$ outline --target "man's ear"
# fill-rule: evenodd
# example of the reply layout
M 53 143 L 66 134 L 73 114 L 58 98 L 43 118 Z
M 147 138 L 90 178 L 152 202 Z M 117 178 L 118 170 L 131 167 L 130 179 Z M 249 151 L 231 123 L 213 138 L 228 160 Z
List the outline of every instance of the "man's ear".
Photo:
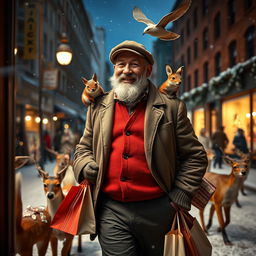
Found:
M 150 64 L 147 65 L 147 69 L 146 76 L 149 77 L 151 75 L 152 71 L 152 65 Z

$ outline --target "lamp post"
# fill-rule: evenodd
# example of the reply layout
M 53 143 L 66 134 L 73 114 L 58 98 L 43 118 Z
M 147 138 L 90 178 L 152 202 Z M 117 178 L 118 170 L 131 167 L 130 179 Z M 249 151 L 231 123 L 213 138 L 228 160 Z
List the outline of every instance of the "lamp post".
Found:
M 68 43 L 68 41 L 66 33 L 62 33 L 61 40 L 60 38 L 61 43 L 58 47 L 56 52 L 56 56 L 57 60 L 60 65 L 69 65 L 72 60 L 72 52 L 70 46 L 66 43 Z
M 39 9 L 40 14 L 39 15 L 40 19 L 39 24 L 39 45 L 38 43 L 39 51 L 38 55 L 39 69 L 39 84 L 38 89 L 39 87 L 38 95 L 39 99 L 38 100 L 38 109 L 40 121 L 39 124 L 39 134 L 40 148 L 39 146 L 40 154 L 40 159 L 39 163 L 42 168 L 44 168 L 44 150 L 43 128 L 43 120 L 42 101 L 43 93 L 42 95 L 43 87 L 43 73 L 44 69 L 43 64 L 43 49 L 42 45 L 43 37 L 43 6 L 42 2 Z M 67 43 L 68 41 L 66 33 L 62 33 L 62 35 L 61 40 L 60 38 L 61 43 L 58 47 L 56 52 L 56 56 L 57 60 L 60 65 L 69 65 L 72 59 L 72 52 L 70 47 Z

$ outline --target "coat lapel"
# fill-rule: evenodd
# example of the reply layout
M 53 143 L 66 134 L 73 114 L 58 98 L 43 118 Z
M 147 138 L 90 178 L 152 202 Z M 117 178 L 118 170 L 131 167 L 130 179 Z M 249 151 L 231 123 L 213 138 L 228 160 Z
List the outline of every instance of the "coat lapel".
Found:
M 113 95 L 113 91 L 111 91 L 105 98 L 102 102 L 102 106 L 100 110 L 100 129 L 101 137 L 103 148 L 103 156 L 104 162 L 105 162 L 109 154 L 109 152 L 111 144 L 111 138 L 113 123 L 114 104 Z
M 145 116 L 145 120 L 144 129 L 145 127 L 144 136 L 144 145 L 146 158 L 149 166 L 151 168 L 152 153 L 152 149 L 154 140 L 158 126 L 159 123 L 164 113 L 164 111 L 158 107 L 161 105 L 165 105 L 165 103 L 156 87 L 151 83 L 150 82 L 149 89 L 148 99 L 147 102 Z

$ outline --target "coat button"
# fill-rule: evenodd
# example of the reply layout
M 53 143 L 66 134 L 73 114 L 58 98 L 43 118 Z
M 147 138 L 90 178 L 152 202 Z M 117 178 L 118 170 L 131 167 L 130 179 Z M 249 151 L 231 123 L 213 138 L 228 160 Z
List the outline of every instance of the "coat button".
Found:
M 125 134 L 126 136 L 130 136 L 131 134 L 131 132 L 130 131 L 126 131 Z
M 123 158 L 127 160 L 129 157 L 130 156 L 126 153 L 124 153 L 123 156 Z

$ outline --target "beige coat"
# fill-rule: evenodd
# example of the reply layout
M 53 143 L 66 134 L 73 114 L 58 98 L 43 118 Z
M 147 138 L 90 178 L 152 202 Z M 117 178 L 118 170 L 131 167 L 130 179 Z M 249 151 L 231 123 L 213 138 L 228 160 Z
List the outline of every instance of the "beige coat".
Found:
M 207 166 L 207 159 L 205 151 L 195 135 L 192 127 L 187 116 L 185 104 L 181 101 L 177 99 L 169 99 L 158 91 L 153 84 L 150 83 L 145 115 L 144 135 L 144 141 L 145 153 L 149 168 L 156 181 L 163 190 L 167 192 L 172 200 L 177 203 L 186 208 L 190 208 L 191 202 L 191 197 L 199 186 Z M 87 115 L 86 126 L 82 137 L 76 149 L 74 161 L 74 170 L 76 178 L 80 183 L 82 176 L 81 170 L 88 162 L 95 161 L 99 166 L 99 171 L 96 184 L 93 189 L 93 195 L 94 205 L 96 208 L 98 195 L 103 182 L 111 147 L 111 134 L 112 130 L 114 106 L 113 91 L 110 92 L 100 97 L 95 104 L 89 106 Z

